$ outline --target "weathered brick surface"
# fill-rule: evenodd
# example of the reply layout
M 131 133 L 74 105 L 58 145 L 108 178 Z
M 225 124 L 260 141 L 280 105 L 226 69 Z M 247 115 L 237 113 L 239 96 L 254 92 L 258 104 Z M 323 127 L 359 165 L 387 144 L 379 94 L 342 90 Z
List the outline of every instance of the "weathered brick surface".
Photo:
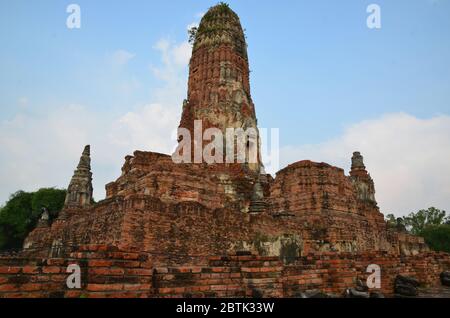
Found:
M 450 268 L 450 256 L 444 253 L 428 253 L 416 256 L 399 257 L 385 252 L 376 252 L 359 254 L 329 252 L 298 257 L 293 263 L 286 265 L 278 257 L 248 256 L 228 256 L 204 257 L 204 266 L 177 266 L 161 267 L 152 265 L 148 267 L 152 255 L 143 253 L 138 256 L 148 260 L 143 263 L 133 263 L 123 260 L 132 253 L 116 250 L 110 253 L 108 245 L 95 247 L 91 245 L 88 249 L 81 247 L 85 252 L 73 253 L 73 257 L 62 262 L 58 259 L 59 266 L 54 266 L 54 259 L 27 259 L 26 262 L 34 265 L 22 265 L 20 259 L 4 257 L 0 259 L 0 297 L 174 297 L 298 297 L 302 291 L 316 289 L 340 295 L 347 287 L 355 287 L 357 279 L 367 279 L 366 267 L 371 264 L 380 265 L 382 282 L 381 291 L 389 296 L 393 294 L 393 283 L 397 274 L 415 276 L 423 286 L 439 286 L 439 273 Z M 66 266 L 73 263 L 80 264 L 82 288 L 78 290 L 69 290 L 66 285 Z M 104 252 L 105 259 L 96 258 L 99 251 Z M 107 264 L 115 264 L 107 267 L 101 267 Z

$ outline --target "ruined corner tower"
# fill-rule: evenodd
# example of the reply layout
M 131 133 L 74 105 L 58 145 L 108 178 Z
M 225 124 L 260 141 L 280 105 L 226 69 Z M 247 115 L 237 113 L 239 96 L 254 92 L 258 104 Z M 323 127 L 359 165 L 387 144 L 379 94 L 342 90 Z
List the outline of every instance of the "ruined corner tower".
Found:
M 246 141 L 247 152 L 253 147 L 257 147 L 258 164 L 247 165 L 254 171 L 260 171 L 261 165 L 261 158 L 259 146 L 259 134 L 254 105 L 251 98 L 249 79 L 249 65 L 247 53 L 247 46 L 243 30 L 238 16 L 225 4 L 219 4 L 209 9 L 202 19 L 198 28 L 193 33 L 193 50 L 190 62 L 187 100 L 184 101 L 180 127 L 189 130 L 194 137 L 194 121 L 202 120 L 202 133 L 208 128 L 218 128 L 224 136 L 224 152 L 226 143 L 226 128 L 242 129 L 246 131 L 253 131 L 257 133 Z
M 69 184 L 65 200 L 65 208 L 84 208 L 89 206 L 92 204 L 93 200 L 92 173 L 91 171 L 90 146 L 86 145 L 80 159 L 79 163 Z
M 374 182 L 370 175 L 367 171 L 364 162 L 363 157 L 360 152 L 354 152 L 352 157 L 351 162 L 350 178 L 356 190 L 357 195 L 359 200 L 363 202 L 368 203 L 377 207 L 377 203 L 375 197 L 375 189 Z

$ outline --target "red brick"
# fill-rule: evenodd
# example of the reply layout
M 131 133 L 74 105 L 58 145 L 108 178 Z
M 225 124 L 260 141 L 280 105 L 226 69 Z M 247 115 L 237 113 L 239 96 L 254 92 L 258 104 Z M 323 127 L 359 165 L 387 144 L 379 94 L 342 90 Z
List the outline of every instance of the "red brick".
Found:
M 133 291 L 140 290 L 149 290 L 151 289 L 151 285 L 149 284 L 125 284 L 124 286 L 124 290 L 129 290 Z
M 9 298 L 43 298 L 48 297 L 47 293 L 39 291 L 37 292 L 24 292 L 10 293 L 6 294 L 6 297 Z
M 191 268 L 189 267 L 180 267 L 176 269 L 181 273 L 189 273 L 191 272 Z
M 169 273 L 168 268 L 164 267 L 158 267 L 155 269 L 158 274 L 164 273 L 168 273 L 168 271 Z
M 200 273 L 202 272 L 202 268 L 200 267 L 192 267 L 191 270 L 192 273 Z
M 24 266 L 22 270 L 23 273 L 28 274 L 34 274 L 38 273 L 40 268 L 36 266 Z
M 87 294 L 87 298 L 99 298 L 104 299 L 102 298 L 107 298 L 111 297 L 111 294 L 110 294 L 103 292 L 94 292 L 96 293 L 91 293 Z
M 88 262 L 88 266 L 91 267 L 105 267 L 112 266 L 114 263 L 114 261 L 110 260 L 89 260 Z
M 46 282 L 50 280 L 50 276 L 48 275 L 37 275 L 32 276 L 32 279 L 36 282 Z
M 54 265 L 61 266 L 65 264 L 65 259 L 48 259 L 47 261 L 47 265 L 53 266 Z
M 230 270 L 230 268 L 224 267 L 213 267 L 212 270 L 212 272 L 218 273 L 229 272 Z
M 64 274 L 61 274 L 57 275 L 52 275 L 50 276 L 50 280 L 56 282 L 65 282 L 67 279 L 69 274 L 65 275 Z
M 280 270 L 280 268 L 278 267 L 261 267 L 260 270 L 260 272 L 279 272 Z
M 43 285 L 38 283 L 28 283 L 20 286 L 20 290 L 23 291 L 37 291 L 43 289 Z
M 64 296 L 67 298 L 80 298 L 84 295 L 84 291 L 78 290 L 70 290 L 66 291 Z
M 120 267 L 133 268 L 139 268 L 141 264 L 139 261 L 116 261 L 118 262 L 114 262 L 114 266 Z
M 4 266 L 0 266 L 0 274 L 15 274 L 20 272 L 21 268 L 19 267 Z
M 193 287 L 189 287 L 189 291 L 194 292 L 203 292 L 211 290 L 211 286 L 191 286 Z
M 168 294 L 172 293 L 172 290 L 174 289 L 170 288 L 159 288 L 158 291 L 161 294 Z
M 124 286 L 123 284 L 88 284 L 86 288 L 86 290 L 91 291 L 113 291 L 122 290 Z
M 61 272 L 61 268 L 60 267 L 52 266 L 46 266 L 42 268 L 42 272 L 47 274 L 52 273 L 59 273 Z
M 19 289 L 16 285 L 12 284 L 3 284 L 1 285 L 0 286 L 0 292 L 1 292 L 18 291 Z
M 139 258 L 139 254 L 137 253 L 128 253 L 114 252 L 113 255 L 114 258 L 116 258 L 128 260 L 137 260 Z
M 135 268 L 131 269 L 126 269 L 126 273 L 127 275 L 144 276 L 151 276 L 153 273 L 154 272 L 150 269 L 146 269 Z
M 124 270 L 119 268 L 90 268 L 89 270 L 89 274 L 98 275 L 105 275 L 116 276 L 120 276 L 124 274 Z

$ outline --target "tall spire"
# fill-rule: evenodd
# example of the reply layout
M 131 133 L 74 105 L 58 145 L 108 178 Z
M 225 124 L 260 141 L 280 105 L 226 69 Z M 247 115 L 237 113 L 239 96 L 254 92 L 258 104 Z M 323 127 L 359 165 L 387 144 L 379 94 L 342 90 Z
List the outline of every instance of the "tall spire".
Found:
M 360 152 L 354 152 L 351 161 L 352 161 L 351 170 L 354 174 L 357 170 L 365 170 L 366 167 L 365 166 L 363 161 L 363 157 Z
M 257 134 L 251 134 L 252 141 L 247 143 L 247 148 L 258 146 L 258 164 L 253 166 L 253 170 L 259 170 L 261 159 L 259 145 L 259 135 L 254 105 L 250 95 L 249 72 L 249 66 L 247 54 L 247 47 L 243 30 L 238 16 L 223 2 L 209 9 L 203 17 L 198 28 L 194 34 L 193 52 L 190 62 L 188 89 L 188 96 L 184 103 L 182 116 L 179 127 L 188 129 L 194 137 L 194 122 L 201 120 L 203 133 L 207 128 L 218 128 L 225 137 L 227 128 L 242 129 L 246 131 L 253 130 Z M 223 144 L 227 145 L 225 139 Z
M 363 161 L 363 157 L 360 152 L 354 152 L 351 161 L 351 165 L 350 178 L 357 192 L 358 199 L 364 202 L 372 204 L 376 206 L 377 204 L 375 197 L 375 188 L 373 180 L 370 175 L 367 171 Z
M 84 208 L 88 206 L 92 203 L 93 199 L 92 175 L 91 171 L 90 158 L 90 145 L 85 146 L 85 147 L 76 170 L 75 170 L 67 191 L 65 202 L 65 207 L 69 207 Z

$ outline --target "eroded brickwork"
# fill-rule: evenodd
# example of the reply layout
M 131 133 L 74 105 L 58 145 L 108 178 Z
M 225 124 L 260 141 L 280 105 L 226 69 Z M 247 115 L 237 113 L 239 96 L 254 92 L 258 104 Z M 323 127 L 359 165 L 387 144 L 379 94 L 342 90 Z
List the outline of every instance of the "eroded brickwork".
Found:
M 393 295 L 393 282 L 397 274 L 416 276 L 424 286 L 434 286 L 438 284 L 439 273 L 450 266 L 450 260 L 447 254 L 428 253 L 418 256 L 409 256 L 401 258 L 389 253 L 375 252 L 358 254 L 350 253 L 331 253 L 313 254 L 298 258 L 294 263 L 286 265 L 277 257 L 257 256 L 253 255 L 200 257 L 189 265 L 179 266 L 162 266 L 153 262 L 155 254 L 135 251 L 121 251 L 117 247 L 104 245 L 85 245 L 65 258 L 36 258 L 0 257 L 0 297 L 88 297 L 93 298 L 124 297 L 298 297 L 307 290 L 319 289 L 325 292 L 340 295 L 347 288 L 355 286 L 357 279 L 365 279 L 367 266 L 371 264 L 378 264 L 382 265 L 381 279 L 381 291 L 388 296 Z M 67 268 L 71 264 L 78 264 L 81 270 L 81 289 L 69 289 L 65 283 L 68 277 Z

